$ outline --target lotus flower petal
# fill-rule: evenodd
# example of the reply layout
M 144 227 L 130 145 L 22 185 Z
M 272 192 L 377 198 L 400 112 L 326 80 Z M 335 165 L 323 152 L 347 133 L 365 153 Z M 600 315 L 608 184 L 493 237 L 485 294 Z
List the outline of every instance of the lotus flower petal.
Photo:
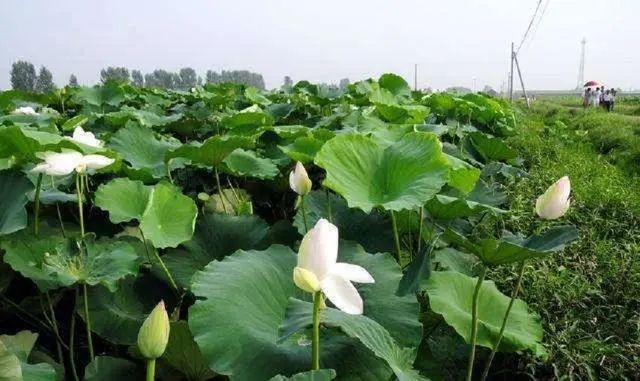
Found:
M 290 172 L 289 179 L 290 186 L 293 191 L 302 196 L 303 196 L 310 192 L 312 185 L 312 183 L 308 176 L 307 172 L 301 162 L 297 162 L 294 171 Z
M 344 312 L 355 315 L 363 313 L 363 302 L 357 290 L 351 282 L 338 275 L 334 275 L 332 274 L 323 279 L 321 283 L 322 290 L 329 300 L 338 308 Z
M 568 177 L 564 176 L 548 188 L 536 201 L 536 212 L 539 217 L 545 219 L 556 219 L 562 217 L 567 211 L 570 205 L 570 181 Z

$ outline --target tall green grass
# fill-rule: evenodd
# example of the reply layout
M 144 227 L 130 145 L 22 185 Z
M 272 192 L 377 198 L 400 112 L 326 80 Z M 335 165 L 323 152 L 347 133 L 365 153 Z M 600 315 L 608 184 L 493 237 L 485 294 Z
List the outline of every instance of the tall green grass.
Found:
M 548 345 L 549 357 L 546 361 L 531 359 L 520 364 L 521 371 L 538 379 L 556 378 L 562 380 L 635 380 L 640 373 L 640 179 L 608 161 L 591 143 L 591 136 L 598 127 L 596 121 L 618 120 L 616 116 L 602 115 L 573 115 L 565 110 L 556 111 L 554 117 L 539 109 L 524 116 L 517 133 L 509 143 L 520 152 L 530 175 L 517 183 L 510 191 L 511 209 L 515 211 L 505 225 L 512 230 L 533 231 L 539 222 L 533 215 L 533 200 L 554 181 L 567 174 L 572 182 L 572 206 L 566 218 L 580 229 L 580 241 L 557 256 L 531 263 L 526 274 L 523 298 L 541 313 L 545 330 L 545 341 Z M 580 118 L 589 132 L 589 138 L 564 126 L 565 117 Z M 505 290 L 513 285 L 513 271 L 505 270 L 495 275 Z M 505 355 L 501 361 L 518 361 Z

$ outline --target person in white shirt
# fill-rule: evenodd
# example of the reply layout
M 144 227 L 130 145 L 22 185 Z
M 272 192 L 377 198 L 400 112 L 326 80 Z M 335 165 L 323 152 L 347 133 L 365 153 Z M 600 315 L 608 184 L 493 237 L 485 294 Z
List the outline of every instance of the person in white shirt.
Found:
M 600 88 L 596 88 L 596 90 L 592 92 L 592 104 L 594 107 L 598 107 L 600 103 L 600 98 L 601 92 Z

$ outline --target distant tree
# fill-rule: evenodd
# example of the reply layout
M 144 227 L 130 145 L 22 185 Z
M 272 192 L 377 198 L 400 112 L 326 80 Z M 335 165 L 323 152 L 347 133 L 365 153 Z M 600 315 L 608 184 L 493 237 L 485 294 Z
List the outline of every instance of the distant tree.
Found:
M 188 67 L 180 69 L 179 73 L 180 81 L 180 88 L 186 90 L 190 89 L 198 84 L 198 77 L 194 69 Z
M 35 90 L 39 92 L 46 93 L 54 90 L 56 86 L 53 82 L 52 74 L 44 65 L 40 69 L 35 86 Z
M 255 87 L 262 90 L 265 90 L 265 83 L 262 75 L 245 70 L 222 71 L 220 74 L 213 71 L 209 70 L 206 74 L 207 83 L 233 83 L 246 85 Z
M 290 76 L 285 76 L 283 82 L 282 88 L 286 90 L 288 90 L 292 88 L 293 86 L 293 81 Z
M 36 71 L 34 65 L 29 62 L 25 61 L 18 61 L 13 63 L 11 71 L 11 80 L 12 88 L 17 90 L 30 91 L 34 91 L 37 79 Z
M 112 66 L 102 69 L 100 73 L 101 80 L 103 83 L 109 80 L 124 81 L 129 81 L 130 79 L 129 70 L 124 67 L 110 67 Z
M 131 75 L 132 81 L 135 86 L 142 87 L 144 86 L 144 79 L 142 73 L 138 70 L 132 70 Z
M 155 87 L 169 89 L 176 89 L 180 84 L 180 77 L 178 74 L 174 73 L 161 69 L 157 69 L 150 73 L 149 73 L 144 76 L 145 84 L 148 87 Z
M 73 74 L 71 74 L 69 80 L 69 84 L 67 84 L 71 87 L 78 87 L 78 82 L 77 77 Z
M 341 79 L 338 86 L 340 90 L 344 92 L 347 88 L 350 83 L 350 81 L 348 78 L 344 78 L 342 79 Z
M 470 93 L 473 91 L 470 89 L 465 87 L 459 86 L 454 86 L 446 89 L 445 91 L 449 93 L 460 94 L 465 94 Z

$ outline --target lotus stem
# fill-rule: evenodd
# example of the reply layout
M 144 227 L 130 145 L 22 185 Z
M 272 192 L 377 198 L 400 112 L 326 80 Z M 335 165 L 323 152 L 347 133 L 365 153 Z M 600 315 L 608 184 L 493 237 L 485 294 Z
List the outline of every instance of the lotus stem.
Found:
M 87 337 L 90 360 L 93 361 L 94 357 L 94 353 L 92 337 L 91 324 L 89 309 L 88 293 L 88 289 L 86 283 L 81 284 L 83 288 L 84 304 L 84 308 Z
M 43 172 L 38 174 L 34 200 L 34 233 L 37 237 L 39 234 L 39 218 L 40 202 L 41 184 L 42 186 Z
M 305 230 L 305 233 L 308 232 L 308 226 L 306 213 L 305 206 L 304 200 L 305 202 L 305 197 L 306 196 L 302 195 L 300 197 L 300 207 L 302 214 L 303 218 L 303 222 Z
M 69 360 L 71 367 L 72 373 L 75 381 L 79 381 L 79 379 L 76 368 L 75 361 L 75 342 L 74 344 L 75 339 L 76 311 L 79 294 L 78 288 L 76 286 L 75 291 L 74 306 L 72 310 L 70 326 L 69 351 Z
M 48 290 L 45 294 L 47 301 L 48 306 L 51 316 L 51 324 L 54 331 L 59 340 L 56 340 L 57 351 L 60 363 L 64 365 L 64 358 L 62 352 L 62 348 L 60 343 L 59 332 L 57 321 L 55 313 L 51 299 Z
M 474 364 L 477 335 L 478 305 L 479 293 L 480 293 L 481 287 L 486 274 L 486 267 L 482 266 L 474 291 L 473 295 L 472 304 L 472 311 L 471 340 L 471 351 L 469 357 L 467 369 L 467 374 L 466 381 L 472 381 L 473 368 Z
M 492 362 L 498 349 L 504 334 L 509 316 L 513 305 L 516 299 L 520 289 L 523 277 L 525 265 L 525 261 L 524 260 L 520 262 L 519 272 L 515 288 L 512 293 L 511 298 L 504 316 L 497 340 L 493 347 L 490 355 L 482 375 L 481 380 L 484 381 L 488 376 Z
M 174 290 L 179 294 L 179 289 L 175 281 L 170 272 L 161 258 L 157 251 L 153 251 L 155 257 L 169 281 Z M 139 231 L 141 235 L 144 245 L 147 256 L 150 260 L 149 250 L 148 248 L 147 241 L 142 230 L 139 227 Z
M 424 212 L 424 207 L 422 206 L 420 207 L 419 216 L 419 230 L 418 235 L 417 252 L 419 253 L 421 249 L 422 237 L 423 224 Z
M 390 214 L 391 218 L 394 237 L 394 241 L 396 253 L 396 258 L 399 264 L 401 261 L 401 251 L 399 237 L 396 219 L 395 215 L 393 211 L 390 211 Z
M 227 214 L 227 211 L 225 203 L 225 198 L 229 203 L 231 206 L 231 203 L 226 196 L 223 191 L 221 184 L 217 167 L 214 167 L 214 171 L 217 188 L 224 213 Z
M 327 206 L 328 218 L 329 222 L 333 223 L 333 219 L 331 201 L 329 192 L 329 188 L 325 188 L 325 192 L 327 201 Z
M 61 230 L 61 231 L 63 238 L 66 238 L 66 234 L 63 221 L 62 218 L 60 207 L 58 202 L 56 202 L 56 207 L 58 220 L 60 224 Z M 55 188 L 55 182 L 53 176 L 50 177 L 51 181 L 51 184 L 52 188 Z
M 146 377 L 146 381 L 154 381 L 155 377 L 155 366 L 156 360 L 154 359 L 148 359 L 147 362 Z
M 81 238 L 84 239 L 85 232 L 84 225 L 83 206 L 82 195 L 83 189 L 82 185 L 81 174 L 77 174 L 76 177 L 76 187 L 77 199 L 79 214 L 81 233 Z
M 312 370 L 319 370 L 320 348 L 320 336 L 319 332 L 320 314 L 323 296 L 321 291 L 314 292 L 313 317 L 313 327 L 312 350 Z

